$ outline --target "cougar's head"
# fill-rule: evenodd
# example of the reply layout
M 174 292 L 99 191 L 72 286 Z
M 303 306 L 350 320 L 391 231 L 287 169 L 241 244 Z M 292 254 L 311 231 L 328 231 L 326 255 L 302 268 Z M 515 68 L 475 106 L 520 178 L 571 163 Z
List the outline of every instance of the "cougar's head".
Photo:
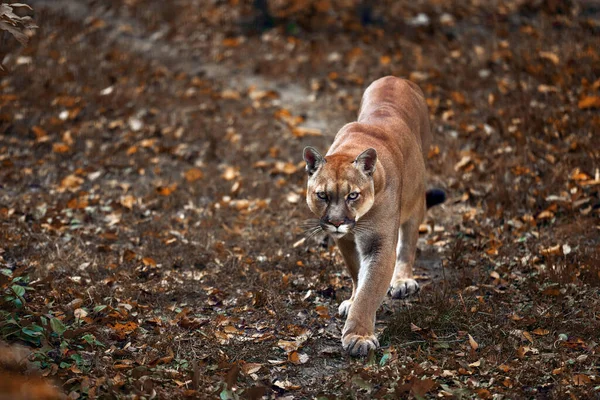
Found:
M 377 152 L 371 148 L 365 150 L 356 158 L 344 155 L 335 155 L 324 157 L 315 149 L 307 146 L 304 150 L 303 157 L 306 163 L 306 170 L 308 174 L 307 201 L 310 210 L 319 217 L 320 226 L 326 232 L 337 238 L 341 238 L 352 230 L 360 218 L 367 213 L 374 203 L 374 188 L 373 179 L 377 158 Z

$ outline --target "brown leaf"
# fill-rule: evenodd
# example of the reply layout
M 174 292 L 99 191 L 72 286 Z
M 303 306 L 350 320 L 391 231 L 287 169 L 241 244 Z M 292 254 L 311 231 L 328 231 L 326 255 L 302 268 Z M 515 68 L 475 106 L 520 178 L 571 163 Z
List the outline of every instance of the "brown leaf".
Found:
M 191 168 L 185 172 L 185 178 L 189 183 L 194 182 L 203 178 L 204 175 L 202 171 L 196 168 Z
M 298 351 L 294 351 L 288 354 L 288 361 L 294 364 L 303 364 L 307 362 L 309 358 L 307 354 L 301 353 L 296 352 Z
M 70 151 L 70 147 L 67 145 L 63 143 L 54 143 L 53 146 L 53 152 L 58 153 L 60 154 L 69 152 Z
M 72 174 L 67 176 L 62 180 L 60 184 L 60 189 L 61 187 L 62 191 L 67 190 L 74 191 L 78 190 L 81 185 L 85 181 L 80 177 L 76 175 Z
M 242 372 L 247 375 L 249 375 L 257 372 L 261 369 L 262 365 L 263 364 L 257 363 L 246 363 L 241 366 L 241 368 Z
M 561 295 L 560 290 L 558 286 L 551 286 L 553 287 L 548 287 L 542 291 L 542 294 L 549 296 L 559 296 Z
M 113 325 L 109 325 L 109 326 L 113 332 L 114 336 L 120 340 L 123 340 L 129 335 L 137 330 L 138 326 L 134 321 L 129 321 L 125 323 L 116 323 Z
M 468 334 L 469 342 L 470 347 L 474 350 L 477 350 L 479 346 L 478 344 L 473 338 L 470 334 Z
M 550 333 L 551 332 L 547 329 L 537 328 L 531 332 L 534 334 L 540 336 L 544 336 Z
M 579 386 L 582 385 L 586 385 L 591 383 L 591 379 L 586 375 L 582 374 L 578 374 L 573 376 L 573 382 L 574 384 Z
M 598 96 L 584 96 L 578 103 L 578 108 L 583 109 L 600 108 L 600 97 Z
M 122 197 L 120 200 L 120 204 L 126 208 L 130 210 L 132 209 L 134 204 L 135 204 L 135 197 L 131 195 L 129 195 Z
M 558 65 L 560 61 L 559 56 L 552 52 L 541 51 L 540 53 L 539 51 L 539 56 L 544 59 L 546 59 L 550 61 L 555 65 Z
M 499 366 L 498 367 L 501 371 L 505 372 L 505 373 L 510 371 L 511 369 L 511 367 L 507 365 L 503 364 L 502 364 Z
M 438 384 L 433 380 L 428 378 L 426 379 L 419 379 L 415 380 L 411 387 L 411 391 L 415 397 L 420 398 L 424 397 L 427 393 L 433 389 Z
M 322 136 L 322 131 L 318 129 L 312 128 L 301 127 L 297 127 L 292 129 L 292 134 L 297 138 L 301 138 L 307 136 Z
M 135 260 L 137 257 L 136 253 L 128 249 L 126 249 L 123 254 L 123 257 L 124 261 L 129 262 Z
M 174 183 L 168 186 L 160 186 L 156 189 L 159 194 L 163 196 L 169 196 L 177 189 L 177 185 L 178 184 Z
M 297 350 L 300 346 L 298 342 L 296 341 L 279 340 L 277 344 L 277 346 L 281 348 L 285 351 L 289 353 L 290 353 Z
M 153 259 L 149 257 L 144 257 L 143 259 L 142 257 L 142 262 L 145 266 L 149 266 L 156 267 L 157 265 L 156 261 Z
M 328 311 L 328 308 L 325 306 L 317 306 L 315 309 L 320 318 L 330 318 Z
M 156 361 L 155 365 L 159 365 L 170 364 L 174 358 L 174 354 L 172 349 L 170 347 L 168 350 L 168 355 L 157 360 Z

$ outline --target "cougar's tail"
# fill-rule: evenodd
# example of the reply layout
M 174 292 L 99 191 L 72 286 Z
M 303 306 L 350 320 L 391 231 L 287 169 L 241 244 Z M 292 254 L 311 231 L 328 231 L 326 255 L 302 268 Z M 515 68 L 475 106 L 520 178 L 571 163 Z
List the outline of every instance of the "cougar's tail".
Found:
M 436 205 L 443 203 L 446 199 L 446 195 L 444 191 L 440 189 L 430 189 L 426 191 L 426 206 L 428 209 Z

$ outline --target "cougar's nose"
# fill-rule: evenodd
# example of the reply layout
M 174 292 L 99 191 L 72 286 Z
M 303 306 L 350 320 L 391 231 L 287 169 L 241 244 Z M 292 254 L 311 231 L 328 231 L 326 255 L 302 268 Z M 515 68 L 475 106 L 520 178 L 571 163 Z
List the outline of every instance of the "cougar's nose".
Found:
M 337 228 L 343 224 L 344 222 L 344 220 L 342 219 L 331 219 L 330 218 L 329 223 L 333 225 Z

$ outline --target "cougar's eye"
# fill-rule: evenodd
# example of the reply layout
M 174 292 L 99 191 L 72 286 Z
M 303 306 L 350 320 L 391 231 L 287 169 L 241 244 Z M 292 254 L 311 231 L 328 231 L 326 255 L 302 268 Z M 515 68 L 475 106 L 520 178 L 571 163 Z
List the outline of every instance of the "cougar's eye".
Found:
M 357 192 L 352 192 L 348 194 L 347 199 L 350 200 L 355 200 L 359 197 L 359 193 Z
M 327 199 L 327 195 L 326 192 L 317 192 L 316 194 L 318 198 L 322 200 L 326 200 Z

